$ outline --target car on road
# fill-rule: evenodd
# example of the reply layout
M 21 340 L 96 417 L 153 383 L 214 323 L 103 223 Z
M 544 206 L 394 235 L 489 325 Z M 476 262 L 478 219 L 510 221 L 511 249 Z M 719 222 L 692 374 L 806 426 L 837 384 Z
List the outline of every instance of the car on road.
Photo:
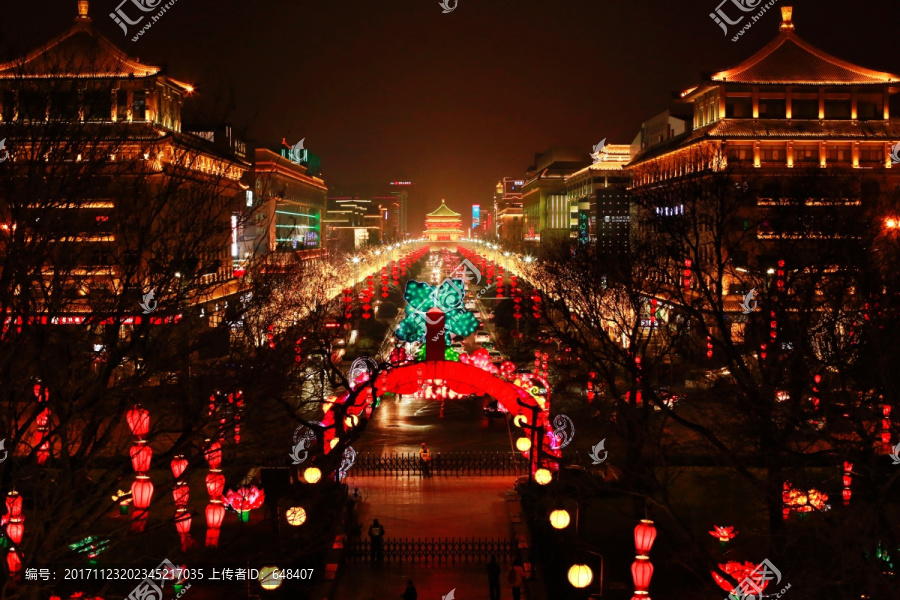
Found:
M 504 417 L 510 413 L 495 399 L 489 397 L 483 411 L 484 415 L 490 419 L 497 417 Z
M 481 344 L 487 343 L 491 341 L 491 335 L 486 332 L 480 332 L 482 331 L 476 333 L 475 339 L 476 343 Z
M 499 351 L 495 350 L 490 350 L 489 352 L 490 360 L 493 362 L 503 361 L 504 360 L 504 356 Z

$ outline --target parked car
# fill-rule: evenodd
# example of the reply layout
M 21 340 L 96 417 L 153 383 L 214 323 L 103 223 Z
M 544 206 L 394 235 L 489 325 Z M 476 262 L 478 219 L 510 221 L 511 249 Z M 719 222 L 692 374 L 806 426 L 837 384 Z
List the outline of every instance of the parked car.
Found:
M 486 332 L 477 332 L 475 339 L 476 343 L 483 344 L 491 341 L 491 335 Z

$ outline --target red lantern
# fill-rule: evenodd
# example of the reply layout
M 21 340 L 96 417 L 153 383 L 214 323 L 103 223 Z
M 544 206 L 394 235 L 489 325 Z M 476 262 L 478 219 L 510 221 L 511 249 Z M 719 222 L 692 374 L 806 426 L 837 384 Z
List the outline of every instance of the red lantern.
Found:
M 842 490 L 842 494 L 845 505 L 849 504 L 852 494 L 851 488 L 847 488 Z
M 46 427 L 49 421 L 50 414 L 50 410 L 45 408 L 36 418 L 36 423 L 38 427 Z
M 657 536 L 657 531 L 652 520 L 643 519 L 635 528 L 634 535 L 636 554 L 645 556 L 648 555 Z
M 132 409 L 127 412 L 126 417 L 127 422 L 132 434 L 139 438 L 143 438 L 149 432 L 150 418 L 149 411 L 140 407 L 139 405 L 135 405 Z
M 143 441 L 135 444 L 131 447 L 130 452 L 131 459 L 134 470 L 139 473 L 145 473 L 149 471 L 152 458 L 152 449 Z
M 142 475 L 138 475 L 133 483 L 131 487 L 133 503 L 136 508 L 145 509 L 149 508 L 150 502 L 154 491 L 154 487 L 148 476 Z
M 181 509 L 186 509 L 190 495 L 190 490 L 188 485 L 180 481 L 173 490 L 173 497 L 176 508 Z
M 11 518 L 9 522 L 6 526 L 6 531 L 7 535 L 12 542 L 17 545 L 20 543 L 24 533 L 24 521 L 20 518 Z
M 22 498 L 19 493 L 15 491 L 9 492 L 5 501 L 7 512 L 7 517 L 14 518 L 21 516 L 22 506 Z
M 172 459 L 171 464 L 171 468 L 173 475 L 176 479 L 180 478 L 183 473 L 188 465 L 187 459 L 183 455 L 179 455 Z
M 649 587 L 654 569 L 652 563 L 647 559 L 639 559 L 632 563 L 631 570 L 636 592 L 647 592 Z
M 209 465 L 210 469 L 218 469 L 221 465 L 222 456 L 221 445 L 217 440 L 208 446 L 204 453 L 205 458 Z
M 183 536 L 188 535 L 190 531 L 192 520 L 190 513 L 184 509 L 179 509 L 175 517 L 175 521 L 177 532 Z
M 215 500 L 209 504 L 206 508 L 205 514 L 208 528 L 212 529 L 218 529 L 221 527 L 225 514 L 225 506 Z
M 9 570 L 10 574 L 14 576 L 18 575 L 22 568 L 22 564 L 21 559 L 18 554 L 16 550 L 11 550 L 7 556 L 7 563 Z
M 205 481 L 208 493 L 211 500 L 217 500 L 221 498 L 223 493 L 225 482 L 225 477 L 219 470 L 214 470 L 207 474 Z

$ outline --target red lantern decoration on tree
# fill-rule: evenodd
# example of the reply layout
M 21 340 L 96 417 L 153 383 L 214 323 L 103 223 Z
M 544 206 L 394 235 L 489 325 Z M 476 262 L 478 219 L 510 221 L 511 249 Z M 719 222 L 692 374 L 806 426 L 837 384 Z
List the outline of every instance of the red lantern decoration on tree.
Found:
M 20 517 L 14 517 L 9 519 L 9 521 L 6 526 L 6 533 L 10 540 L 16 545 L 20 544 L 21 541 L 24 534 L 24 520 Z
M 127 412 L 126 419 L 128 425 L 133 435 L 141 439 L 149 433 L 150 418 L 149 411 L 140 407 L 139 405 L 135 405 L 132 409 Z
M 154 490 L 154 486 L 147 475 L 138 475 L 132 484 L 131 488 L 133 501 L 133 505 L 137 508 L 141 509 L 145 509 L 149 508 Z
M 171 464 L 171 468 L 173 475 L 176 479 L 180 478 L 186 469 L 188 465 L 188 460 L 182 455 L 178 455 L 172 459 Z
M 176 529 L 180 536 L 182 544 L 182 551 L 187 551 L 192 518 L 189 512 L 185 509 L 182 508 L 177 511 L 175 518 Z
M 211 470 L 207 475 L 205 479 L 206 487 L 211 500 L 220 500 L 224 491 L 225 479 L 224 475 L 218 470 Z
M 214 500 L 206 507 L 205 515 L 207 523 L 206 546 L 211 547 L 218 547 L 218 542 L 220 529 L 225 515 L 225 509 L 219 500 Z
M 654 569 L 652 564 L 647 558 L 640 558 L 632 563 L 631 570 L 635 588 L 635 593 L 639 595 L 647 594 Z
M 22 563 L 21 558 L 18 553 L 15 549 L 11 549 L 11 550 L 7 555 L 7 563 L 9 571 L 11 576 L 16 577 L 19 575 L 22 569 Z
M 634 534 L 636 553 L 644 556 L 648 555 L 657 536 L 657 530 L 652 520 L 644 519 L 635 527 Z
M 685 290 L 689 290 L 691 286 L 691 275 L 692 259 L 685 259 L 684 263 L 683 278 L 683 286 Z
M 183 509 L 187 507 L 190 495 L 190 490 L 187 484 L 183 482 L 178 482 L 173 490 L 173 495 L 174 503 L 177 509 Z
M 222 456 L 221 443 L 216 441 L 209 444 L 204 452 L 204 456 L 209 465 L 210 469 L 217 469 L 221 466 Z M 209 438 L 205 441 L 209 442 Z
M 131 446 L 130 453 L 133 468 L 138 473 L 145 473 L 149 471 L 152 458 L 152 450 L 143 440 Z
M 7 517 L 14 518 L 21 516 L 22 506 L 22 498 L 17 491 L 10 491 L 5 501 L 7 512 Z

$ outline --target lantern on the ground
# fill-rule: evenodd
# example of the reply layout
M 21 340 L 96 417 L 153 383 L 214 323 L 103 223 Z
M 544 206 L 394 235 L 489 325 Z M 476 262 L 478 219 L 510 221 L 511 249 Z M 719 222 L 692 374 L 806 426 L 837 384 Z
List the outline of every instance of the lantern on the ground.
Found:
M 311 484 L 317 483 L 321 478 L 321 471 L 316 467 L 310 467 L 304 470 L 303 477 L 304 481 Z
M 307 516 L 304 508 L 298 506 L 289 508 L 286 513 L 287 521 L 291 526 L 299 526 L 305 523 Z
M 573 564 L 568 571 L 568 580 L 573 587 L 580 589 L 587 587 L 593 580 L 593 574 L 591 568 L 584 564 Z
M 547 468 L 541 468 L 536 470 L 534 474 L 534 481 L 540 485 L 547 485 L 552 479 L 552 474 Z M 522 439 L 527 439 L 525 438 L 519 438 Z
M 553 528 L 558 529 L 564 529 L 570 524 L 570 515 L 565 509 L 555 509 L 550 514 L 550 522 Z

